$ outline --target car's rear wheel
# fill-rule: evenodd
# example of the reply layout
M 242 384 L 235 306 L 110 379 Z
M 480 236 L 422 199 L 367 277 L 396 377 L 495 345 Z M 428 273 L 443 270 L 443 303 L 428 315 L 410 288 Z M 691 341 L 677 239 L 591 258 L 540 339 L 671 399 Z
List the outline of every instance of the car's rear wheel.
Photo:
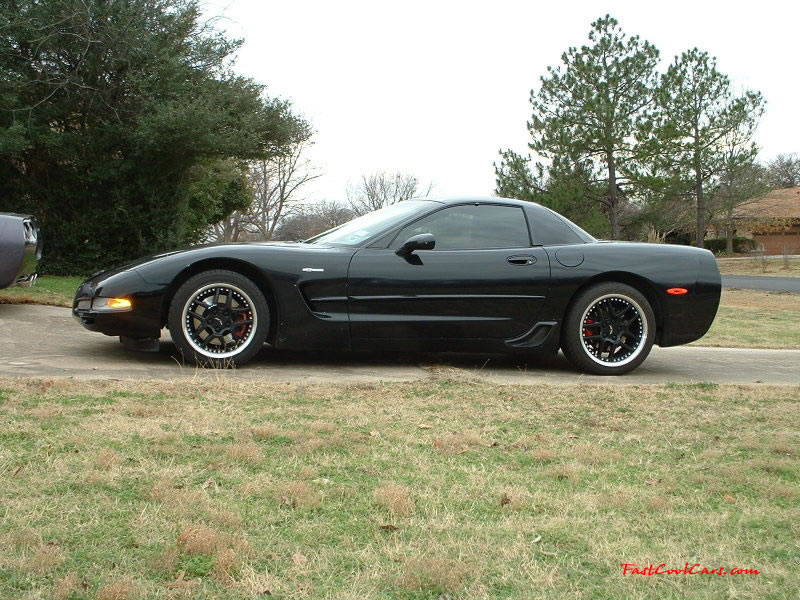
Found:
M 174 295 L 170 305 L 168 321 L 171 336 L 178 350 L 186 360 L 204 366 L 222 368 L 242 365 L 251 359 L 262 347 L 268 335 L 270 319 L 269 306 L 262 292 L 250 279 L 236 272 L 225 270 L 212 270 L 197 274 L 185 282 Z
M 566 315 L 563 327 L 562 349 L 569 360 L 578 368 L 586 372 L 601 375 L 619 375 L 630 372 L 643 362 L 651 350 L 655 336 L 655 318 L 652 308 L 644 295 L 631 286 L 616 282 L 604 282 L 592 286 L 583 291 L 575 298 Z

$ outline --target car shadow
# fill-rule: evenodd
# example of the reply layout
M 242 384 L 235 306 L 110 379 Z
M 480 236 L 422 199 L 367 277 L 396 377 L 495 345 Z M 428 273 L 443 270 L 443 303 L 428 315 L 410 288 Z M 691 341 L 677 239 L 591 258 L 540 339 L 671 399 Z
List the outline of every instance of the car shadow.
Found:
M 271 370 L 285 368 L 296 372 L 298 368 L 307 369 L 320 368 L 329 373 L 359 369 L 400 367 L 429 369 L 450 368 L 479 372 L 498 371 L 526 373 L 539 371 L 575 373 L 575 369 L 560 353 L 556 356 L 510 355 L 493 353 L 416 352 L 378 351 L 374 352 L 278 350 L 267 345 L 247 364 L 237 368 L 241 371 L 266 369 Z M 168 337 L 161 340 L 158 352 L 145 352 L 127 349 L 120 344 L 108 344 L 108 340 L 102 340 L 101 348 L 86 344 L 81 351 L 88 356 L 102 355 L 105 360 L 120 364 L 133 362 L 140 366 L 148 366 L 164 368 L 172 365 L 178 368 L 195 369 L 194 365 L 186 361 Z
M 574 367 L 560 354 L 554 357 L 539 357 L 527 355 L 512 355 L 445 352 L 440 353 L 383 351 L 371 352 L 279 350 L 266 345 L 253 359 L 238 369 L 245 370 L 252 368 L 296 368 L 300 366 L 311 368 L 317 367 L 329 370 L 371 367 L 379 368 L 384 367 L 452 368 L 474 371 L 499 370 L 521 372 L 544 370 L 552 371 L 575 372 Z M 171 341 L 162 341 L 158 357 L 167 357 L 182 364 L 182 357 Z
M 396 352 L 392 351 L 364 352 L 292 351 L 280 350 L 266 347 L 253 359 L 252 364 L 287 365 L 295 365 L 299 363 L 329 367 L 340 366 L 405 366 L 448 367 L 471 370 L 499 369 L 510 370 L 550 369 L 573 370 L 571 366 L 562 355 L 555 357 L 533 357 L 529 355 L 514 355 L 444 352 L 439 353 L 421 352 Z

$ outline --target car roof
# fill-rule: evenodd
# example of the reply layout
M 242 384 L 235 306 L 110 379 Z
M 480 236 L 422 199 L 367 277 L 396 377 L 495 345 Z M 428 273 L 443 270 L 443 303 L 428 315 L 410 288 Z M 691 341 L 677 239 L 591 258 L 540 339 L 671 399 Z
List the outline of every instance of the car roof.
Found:
M 439 197 L 434 197 L 412 198 L 413 200 L 438 202 L 444 204 L 459 204 L 475 202 L 477 203 L 514 205 L 522 207 L 533 205 L 537 205 L 536 203 L 514 199 L 490 196 L 443 196 Z

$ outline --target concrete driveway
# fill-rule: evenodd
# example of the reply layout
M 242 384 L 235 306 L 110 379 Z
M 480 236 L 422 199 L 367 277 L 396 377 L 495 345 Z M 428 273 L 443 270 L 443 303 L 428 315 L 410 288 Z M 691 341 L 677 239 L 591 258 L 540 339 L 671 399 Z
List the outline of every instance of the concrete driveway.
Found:
M 0 327 L 7 339 L 0 349 L 0 376 L 72 377 L 114 379 L 165 379 L 207 377 L 251 378 L 279 382 L 326 383 L 384 381 L 411 381 L 427 378 L 436 367 L 451 367 L 494 382 L 530 384 L 586 382 L 591 383 L 642 384 L 681 382 L 800 384 L 800 350 L 763 350 L 684 347 L 662 349 L 656 347 L 643 365 L 629 375 L 613 378 L 584 375 L 574 370 L 562 356 L 545 362 L 533 362 L 526 358 L 492 355 L 440 354 L 357 354 L 332 352 L 318 353 L 276 351 L 267 347 L 249 364 L 238 370 L 218 371 L 181 365 L 168 338 L 163 338 L 159 353 L 139 353 L 125 350 L 117 339 L 86 331 L 71 316 L 70 309 L 35 305 L 0 305 Z
M 758 290 L 764 291 L 783 292 L 800 293 L 800 277 L 749 276 L 733 275 L 722 275 L 722 286 L 725 288 L 732 288 Z

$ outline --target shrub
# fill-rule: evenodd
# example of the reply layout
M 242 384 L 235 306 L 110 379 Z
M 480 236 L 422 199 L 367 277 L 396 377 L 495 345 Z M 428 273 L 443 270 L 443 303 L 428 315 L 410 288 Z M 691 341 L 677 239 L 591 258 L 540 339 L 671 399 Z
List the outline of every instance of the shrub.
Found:
M 755 240 L 742 237 L 734 237 L 733 242 L 733 250 L 737 253 L 743 253 L 755 250 L 756 246 Z M 726 251 L 727 243 L 726 238 L 712 238 L 704 240 L 704 247 L 716 254 L 724 253 Z

